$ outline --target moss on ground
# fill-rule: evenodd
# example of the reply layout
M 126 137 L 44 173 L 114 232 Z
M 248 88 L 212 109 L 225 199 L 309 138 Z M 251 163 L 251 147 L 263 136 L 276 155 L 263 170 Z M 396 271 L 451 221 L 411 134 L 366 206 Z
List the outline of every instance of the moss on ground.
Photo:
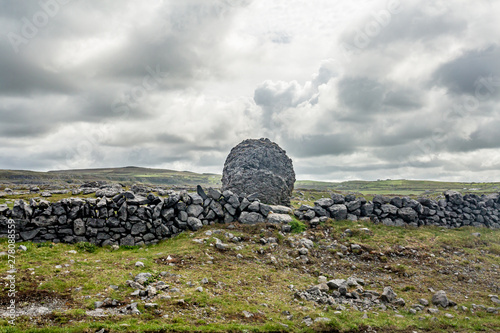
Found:
M 26 243 L 27 252 L 16 251 L 18 306 L 50 304 L 57 299 L 65 309 L 40 317 L 19 317 L 15 327 L 10 327 L 6 320 L 0 321 L 0 332 L 94 332 L 102 328 L 109 332 L 165 332 L 170 331 L 229 332 L 284 332 L 331 331 L 350 332 L 367 331 L 369 326 L 379 332 L 401 332 L 424 331 L 441 332 L 500 331 L 498 315 L 481 310 L 471 311 L 474 303 L 494 306 L 487 295 L 498 293 L 500 230 L 463 228 L 456 230 L 428 227 L 413 229 L 344 221 L 329 221 L 315 229 L 309 229 L 303 234 L 280 235 L 273 225 L 244 226 L 236 224 L 236 229 L 228 230 L 226 225 L 208 226 L 197 232 L 187 232 L 158 244 L 142 248 L 98 248 L 92 253 L 81 246 L 64 244 L 42 245 Z M 380 291 L 389 284 L 406 302 L 406 306 L 397 310 L 360 312 L 349 308 L 337 313 L 336 308 L 296 299 L 290 286 L 302 291 L 315 284 L 319 275 L 333 278 L 362 277 L 368 282 L 365 288 Z M 147 272 L 181 292 L 169 294 L 172 299 L 158 300 L 159 309 L 145 309 L 140 299 L 129 296 L 133 291 L 125 282 L 140 272 Z M 458 304 L 468 307 L 468 311 L 448 309 L 433 317 L 424 313 L 411 314 L 408 309 L 421 298 L 431 299 L 429 288 L 445 290 Z M 142 316 L 89 317 L 85 312 L 94 308 L 94 302 L 108 297 L 116 299 L 125 305 L 138 300 Z M 307 265 L 297 259 L 297 241 L 304 236 L 314 240 Z M 229 244 L 226 231 L 244 240 L 228 250 L 222 251 L 215 249 L 215 237 Z M 339 254 L 341 245 L 348 246 L 359 243 L 363 250 L 358 254 Z M 306 318 L 329 317 L 330 323 L 315 323 L 309 328 L 302 322 Z M 260 238 L 276 237 L 278 245 L 261 244 Z M 7 270 L 7 259 L 1 258 L 0 269 L 4 278 Z M 143 262 L 145 267 L 135 267 L 137 261 Z M 444 313 L 453 314 L 453 319 L 445 318 Z M 6 296 L 2 294 L 1 303 L 6 304 Z M 160 276 L 161 271 L 170 272 L 167 276 Z M 207 278 L 209 283 L 201 284 L 202 278 Z M 243 311 L 253 313 L 248 319 Z M 7 243 L 2 240 L 1 247 L 6 248 Z M 203 292 L 195 291 L 199 286 L 203 287 Z M 481 237 L 472 236 L 479 230 Z M 110 285 L 119 286 L 115 291 Z

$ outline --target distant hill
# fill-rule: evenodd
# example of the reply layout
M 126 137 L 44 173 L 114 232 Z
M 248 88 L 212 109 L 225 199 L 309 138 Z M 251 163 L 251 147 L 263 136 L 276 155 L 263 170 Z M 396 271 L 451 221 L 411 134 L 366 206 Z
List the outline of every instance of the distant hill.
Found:
M 405 195 L 434 195 L 441 194 L 447 190 L 455 190 L 464 193 L 491 193 L 500 191 L 500 182 L 481 183 L 453 182 L 446 182 L 419 180 L 389 180 L 367 181 L 361 181 L 359 180 L 340 182 L 300 181 L 296 181 L 295 186 L 296 189 L 304 189 L 329 191 L 351 192 L 365 194 L 379 194 L 386 195 L 393 194 L 402 196 Z
M 42 172 L 18 170 L 0 170 L 0 183 L 7 184 L 25 184 L 48 185 L 80 184 L 91 181 L 97 181 L 118 182 L 126 185 L 130 185 L 136 183 L 142 183 L 155 185 L 178 186 L 187 186 L 200 185 L 205 186 L 220 187 L 220 183 L 221 176 L 216 174 L 198 174 L 194 172 L 135 167 L 130 167 L 87 169 L 63 170 Z
M 77 185 L 92 181 L 120 182 L 124 185 L 131 185 L 137 183 L 165 186 L 192 187 L 199 185 L 203 187 L 221 187 L 221 174 L 202 174 L 186 171 L 179 171 L 164 169 L 147 168 L 128 166 L 129 167 L 86 169 L 64 170 L 41 172 L 22 170 L 0 170 L 0 184 L 11 185 L 27 184 L 60 186 Z M 478 183 L 444 182 L 417 180 L 390 180 L 368 181 L 324 182 L 319 181 L 297 180 L 294 187 L 299 190 L 334 191 L 359 193 L 364 195 L 369 194 L 422 195 L 420 194 L 437 195 L 448 189 L 471 193 L 488 193 L 500 191 L 500 183 Z

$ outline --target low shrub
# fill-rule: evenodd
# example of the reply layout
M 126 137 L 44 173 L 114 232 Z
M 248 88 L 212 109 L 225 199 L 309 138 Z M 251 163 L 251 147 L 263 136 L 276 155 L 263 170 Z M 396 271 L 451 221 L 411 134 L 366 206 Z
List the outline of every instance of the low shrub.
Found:
M 75 246 L 78 250 L 87 252 L 92 253 L 93 253 L 97 250 L 97 246 L 94 244 L 87 242 L 80 242 L 75 245 Z
M 292 233 L 300 233 L 305 231 L 306 229 L 306 225 L 301 221 L 294 218 L 293 218 L 291 223 L 290 224 Z

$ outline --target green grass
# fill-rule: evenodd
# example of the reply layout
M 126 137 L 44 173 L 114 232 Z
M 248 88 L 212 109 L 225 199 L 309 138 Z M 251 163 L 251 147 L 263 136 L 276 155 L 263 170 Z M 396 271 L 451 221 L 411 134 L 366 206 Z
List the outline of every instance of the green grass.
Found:
M 374 194 L 409 196 L 425 195 L 434 196 L 438 195 L 447 190 L 456 190 L 465 193 L 488 193 L 499 192 L 500 188 L 500 183 L 496 182 L 484 183 L 448 182 L 413 180 L 391 180 L 369 181 L 349 181 L 337 183 L 314 181 L 299 181 L 295 183 L 295 189 L 306 189 L 328 191 L 354 192 L 365 195 L 376 195 Z
M 291 229 L 292 233 L 301 233 L 306 230 L 307 227 L 306 226 L 303 222 L 299 220 L 294 217 L 292 217 L 292 222 L 290 222 Z
M 26 317 L 18 318 L 16 328 L 10 328 L 6 321 L 0 321 L 0 332 L 94 332 L 102 328 L 112 332 L 164 332 L 168 331 L 199 332 L 241 331 L 260 332 L 279 331 L 302 332 L 333 329 L 343 332 L 363 330 L 369 325 L 379 332 L 407 332 L 409 328 L 418 331 L 446 332 L 495 331 L 500 330 L 498 316 L 481 311 L 464 313 L 451 309 L 439 313 L 434 321 L 423 313 L 413 315 L 408 312 L 409 305 L 416 303 L 419 298 L 430 298 L 427 287 L 446 290 L 460 305 L 489 304 L 488 294 L 494 293 L 490 286 L 497 276 L 492 269 L 493 265 L 499 265 L 500 230 L 480 229 L 481 238 L 470 235 L 478 229 L 467 228 L 452 230 L 430 227 L 413 229 L 344 221 L 329 221 L 315 229 L 308 229 L 306 233 L 317 242 L 309 256 L 311 262 L 305 266 L 295 261 L 297 247 L 290 244 L 304 236 L 293 234 L 281 236 L 273 226 L 241 226 L 210 237 L 205 236 L 206 230 L 224 228 L 224 225 L 211 226 L 194 233 L 187 232 L 153 246 L 122 248 L 113 252 L 111 248 L 96 248 L 89 252 L 86 245 L 53 244 L 49 246 L 26 243 L 28 251 L 16 253 L 17 287 L 20 293 L 26 296 L 49 295 L 66 300 L 71 310 L 32 320 Z M 368 312 L 368 319 L 363 319 L 363 313 L 349 309 L 337 315 L 334 308 L 296 300 L 289 286 L 302 290 L 315 284 L 319 274 L 332 278 L 345 278 L 352 275 L 365 278 L 368 284 L 364 288 L 380 291 L 387 282 L 406 301 L 408 306 L 398 311 L 405 318 L 396 318 L 393 310 Z M 87 317 L 84 312 L 93 308 L 93 302 L 109 297 L 128 303 L 132 301 L 129 295 L 133 290 L 124 283 L 140 272 L 151 272 L 156 280 L 161 279 L 171 286 L 179 288 L 182 293 L 171 293 L 172 299 L 158 301 L 160 313 L 145 309 L 139 299 L 142 316 Z M 227 231 L 245 239 L 242 250 L 219 251 L 214 248 L 215 236 L 228 243 L 223 233 Z M 336 250 L 321 250 L 324 244 L 361 244 L 364 253 L 352 258 L 337 257 Z M 475 271 L 476 277 L 473 287 L 458 276 L 437 273 L 442 269 Z M 306 315 L 314 319 L 323 315 L 333 320 L 328 324 L 314 324 L 310 329 L 301 322 Z M 277 237 L 278 247 L 260 244 L 261 237 Z M 161 259 L 170 255 L 176 259 L 175 267 L 166 264 Z M 181 275 L 176 277 L 160 277 L 161 270 Z M 7 262 L 3 257 L 0 263 L 0 270 L 5 273 Z M 244 310 L 254 313 L 254 318 L 246 318 L 241 314 Z M 206 238 L 204 245 L 193 242 L 194 238 Z M 289 321 L 282 312 L 289 311 L 294 317 Z M 137 260 L 145 264 L 144 268 L 134 267 Z M 451 320 L 444 317 L 447 311 L 456 317 Z M 343 231 L 351 228 L 352 236 L 346 237 Z M 202 286 L 200 282 L 205 276 L 210 281 Z M 6 247 L 6 240 L 0 240 L 0 248 Z M 407 256 L 397 254 L 401 246 Z M 178 306 L 178 299 L 183 299 L 186 305 Z M 196 292 L 195 288 L 201 285 L 204 292 Z M 277 263 L 271 262 L 270 255 L 277 259 Z M 193 288 L 187 285 L 188 280 L 194 283 Z M 116 292 L 109 285 L 119 286 Z M 419 256 L 411 257 L 413 249 Z M 468 300 L 458 296 L 469 295 Z

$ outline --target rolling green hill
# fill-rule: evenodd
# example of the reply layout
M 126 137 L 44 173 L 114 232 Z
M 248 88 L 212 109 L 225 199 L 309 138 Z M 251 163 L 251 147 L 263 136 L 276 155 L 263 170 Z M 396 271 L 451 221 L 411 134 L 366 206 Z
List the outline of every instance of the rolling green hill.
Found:
M 195 185 L 210 186 L 216 187 L 220 186 L 220 175 L 212 174 L 198 174 L 193 172 L 158 169 L 135 167 L 122 167 L 116 168 L 82 169 L 38 172 L 19 170 L 0 170 L 0 183 L 7 184 L 25 184 L 52 185 L 79 184 L 91 181 L 97 181 L 118 182 L 127 185 L 138 183 L 172 186 L 191 186 Z
M 221 187 L 221 175 L 215 174 L 202 174 L 186 171 L 179 171 L 163 169 L 146 168 L 129 166 L 130 167 L 67 170 L 40 172 L 21 170 L 0 170 L 0 183 L 6 186 L 15 185 L 31 184 L 35 185 L 60 186 L 76 185 L 92 181 L 118 182 L 127 185 L 138 183 L 166 186 L 181 186 L 192 187 L 198 185 L 205 187 Z M 327 182 L 304 180 L 297 180 L 294 189 L 303 190 L 352 192 L 366 195 L 372 194 L 419 195 L 433 195 L 440 194 L 446 190 L 456 190 L 461 192 L 478 193 L 485 193 L 498 192 L 500 188 L 500 182 L 480 183 L 452 182 L 443 182 L 419 180 L 394 180 Z

